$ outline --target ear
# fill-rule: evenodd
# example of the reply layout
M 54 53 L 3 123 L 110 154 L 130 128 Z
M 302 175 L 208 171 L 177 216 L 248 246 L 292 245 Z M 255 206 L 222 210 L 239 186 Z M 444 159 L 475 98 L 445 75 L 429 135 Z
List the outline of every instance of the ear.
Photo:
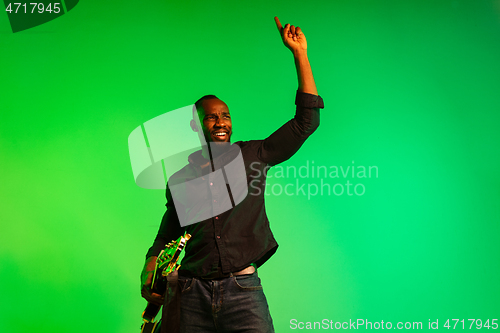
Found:
M 190 123 L 190 125 L 192 129 L 194 132 L 198 132 L 198 129 L 196 124 L 194 120 L 191 120 Z

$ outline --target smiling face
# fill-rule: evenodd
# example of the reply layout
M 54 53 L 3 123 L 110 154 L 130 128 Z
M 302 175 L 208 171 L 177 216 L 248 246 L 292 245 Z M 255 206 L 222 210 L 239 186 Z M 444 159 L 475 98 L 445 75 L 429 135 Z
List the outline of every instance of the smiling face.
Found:
M 232 133 L 232 124 L 231 119 L 227 105 L 224 102 L 217 98 L 211 98 L 202 101 L 203 108 L 198 110 L 198 114 L 200 118 L 204 135 L 207 142 L 230 142 L 230 138 Z

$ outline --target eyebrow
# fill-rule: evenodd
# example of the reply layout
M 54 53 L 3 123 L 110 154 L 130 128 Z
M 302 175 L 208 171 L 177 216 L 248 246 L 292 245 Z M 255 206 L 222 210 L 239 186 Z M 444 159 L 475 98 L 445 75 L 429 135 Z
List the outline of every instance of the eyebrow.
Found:
M 210 113 L 212 114 L 207 114 L 203 117 L 205 118 L 209 116 L 214 116 L 218 114 L 216 113 Z M 222 112 L 221 115 L 230 115 L 230 113 L 228 112 Z

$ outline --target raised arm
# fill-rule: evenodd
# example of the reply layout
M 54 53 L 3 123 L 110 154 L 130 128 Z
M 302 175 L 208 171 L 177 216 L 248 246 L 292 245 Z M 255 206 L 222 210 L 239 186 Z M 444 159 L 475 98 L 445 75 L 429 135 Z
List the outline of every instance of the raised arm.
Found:
M 287 23 L 284 28 L 277 17 L 274 17 L 279 32 L 285 46 L 293 52 L 298 79 L 298 90 L 302 92 L 317 95 L 318 94 L 312 71 L 307 55 L 307 40 L 300 27 L 296 27 Z
M 299 83 L 298 89 L 295 101 L 296 107 L 295 117 L 286 123 L 263 141 L 259 151 L 259 155 L 260 160 L 272 166 L 282 162 L 290 158 L 302 145 L 305 141 L 316 129 L 319 125 L 319 109 L 324 107 L 322 98 L 318 95 L 311 68 L 307 56 L 307 43 L 305 37 L 300 28 L 296 28 L 287 24 L 283 28 L 278 18 L 274 18 L 284 45 L 291 50 L 294 56 Z

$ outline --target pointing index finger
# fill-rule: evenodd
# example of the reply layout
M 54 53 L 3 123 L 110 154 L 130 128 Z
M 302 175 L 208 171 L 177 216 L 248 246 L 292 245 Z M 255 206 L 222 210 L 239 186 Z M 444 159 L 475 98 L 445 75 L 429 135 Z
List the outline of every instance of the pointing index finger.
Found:
M 279 20 L 277 16 L 275 17 L 274 17 L 277 27 L 280 33 L 280 35 L 283 29 L 282 25 Z

